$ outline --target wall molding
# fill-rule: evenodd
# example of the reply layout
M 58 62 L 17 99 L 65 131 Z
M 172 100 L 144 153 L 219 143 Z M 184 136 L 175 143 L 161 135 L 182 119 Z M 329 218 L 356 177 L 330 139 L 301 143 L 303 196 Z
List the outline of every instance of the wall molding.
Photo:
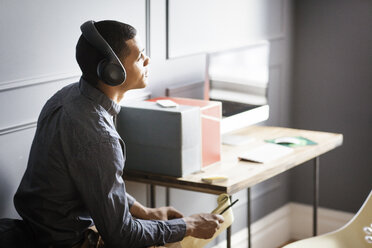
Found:
M 151 52 L 150 48 L 151 48 L 150 44 L 151 40 L 151 4 L 150 0 L 146 0 L 145 3 L 146 21 L 146 55 L 149 57 L 151 57 Z
M 36 77 L 32 77 L 20 79 L 9 81 L 0 82 L 0 92 L 18 89 L 21 88 L 33 86 L 43 84 L 52 83 L 58 81 L 62 81 L 76 79 L 77 81 L 80 77 L 80 74 L 76 72 L 77 73 L 62 73 L 58 74 L 42 75 Z
M 166 0 L 165 7 L 165 21 L 166 21 L 165 25 L 166 31 L 165 29 L 166 41 L 165 39 L 166 45 L 166 52 L 165 56 L 166 60 L 169 60 L 170 58 L 170 54 L 169 56 L 170 51 L 168 50 L 170 50 L 169 45 L 170 47 L 169 40 L 169 0 Z
M 303 239 L 312 236 L 312 206 L 310 205 L 295 203 L 292 202 L 285 205 L 262 218 L 251 224 L 252 243 L 252 247 L 267 248 L 275 248 L 292 239 Z M 338 229 L 347 223 L 355 214 L 326 208 L 318 208 L 318 231 L 320 235 Z M 245 248 L 248 244 L 248 231 L 246 227 L 232 235 L 232 247 L 237 248 Z M 213 247 L 214 248 L 226 248 L 226 239 Z
M 16 125 L 6 128 L 0 129 L 0 136 L 8 134 L 15 132 L 22 131 L 27 129 L 34 128 L 37 126 L 37 121 L 33 121 L 33 122 L 24 123 L 22 124 Z
M 68 82 L 78 81 L 81 76 L 77 73 L 63 73 L 59 74 L 42 75 L 37 77 L 33 77 L 21 79 L 14 80 L 12 81 L 0 82 L 0 93 L 13 90 L 18 90 L 23 88 L 52 83 L 61 82 L 61 83 Z M 29 121 L 22 123 L 16 124 L 6 127 L 0 128 L 0 136 L 28 129 L 35 128 L 37 124 L 37 119 Z
M 312 206 L 306 204 L 294 203 L 290 203 L 291 211 L 291 218 L 290 216 L 291 224 L 291 235 L 290 235 L 292 239 L 301 239 L 313 236 L 312 235 L 312 214 L 313 210 Z M 346 212 L 342 211 L 325 208 L 318 208 L 318 233 L 321 234 L 327 233 L 338 229 L 345 225 L 349 221 L 351 220 L 355 213 Z

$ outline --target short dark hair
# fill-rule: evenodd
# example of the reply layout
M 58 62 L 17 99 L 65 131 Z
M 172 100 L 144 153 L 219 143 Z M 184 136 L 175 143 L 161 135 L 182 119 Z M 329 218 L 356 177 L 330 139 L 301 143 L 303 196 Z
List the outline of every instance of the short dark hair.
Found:
M 112 49 L 119 58 L 124 58 L 130 54 L 130 50 L 126 43 L 126 41 L 131 39 L 135 37 L 138 31 L 133 27 L 131 25 L 115 21 L 109 20 L 102 21 L 96 22 L 94 24 L 96 28 L 101 35 L 111 47 Z M 105 57 L 85 39 L 83 35 L 81 35 L 76 46 L 76 59 L 82 72 L 82 77 L 88 82 L 94 86 L 98 83 L 97 66 L 100 61 Z

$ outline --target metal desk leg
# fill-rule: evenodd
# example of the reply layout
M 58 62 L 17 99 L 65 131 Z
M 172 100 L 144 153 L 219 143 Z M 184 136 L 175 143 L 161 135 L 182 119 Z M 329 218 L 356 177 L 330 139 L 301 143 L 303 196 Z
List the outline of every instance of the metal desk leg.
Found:
M 227 238 L 226 237 L 227 243 L 227 248 L 231 248 L 231 227 L 232 226 L 228 227 L 226 232 Z
M 251 201 L 250 192 L 250 188 L 248 188 L 247 191 L 247 221 L 248 237 L 248 248 L 252 247 L 251 246 Z
M 170 188 L 168 187 L 166 187 L 166 206 L 170 206 Z
M 231 227 L 233 225 L 229 225 L 231 226 L 227 228 L 226 233 L 227 248 L 231 248 L 231 236 L 232 232 Z M 232 202 L 232 196 L 230 196 L 230 202 Z
M 155 189 L 155 185 L 152 185 L 151 183 L 150 188 L 150 206 L 151 208 L 155 208 L 156 204 L 156 199 L 155 201 L 156 194 Z
M 316 236 L 317 234 L 317 214 L 319 199 L 319 157 L 315 157 L 317 158 L 314 158 L 314 169 L 313 174 L 314 186 L 313 191 L 314 189 L 313 196 L 313 236 Z

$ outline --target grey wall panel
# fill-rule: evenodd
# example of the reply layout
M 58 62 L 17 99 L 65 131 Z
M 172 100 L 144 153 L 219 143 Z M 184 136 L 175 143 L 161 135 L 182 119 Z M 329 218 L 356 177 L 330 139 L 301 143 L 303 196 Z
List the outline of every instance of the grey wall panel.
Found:
M 285 37 L 287 38 L 281 37 L 283 38 L 279 38 L 270 40 L 270 49 L 269 62 L 269 66 L 277 66 L 283 64 L 283 61 L 287 61 L 284 59 L 288 59 L 289 55 L 288 57 L 289 50 L 285 48 L 287 42 L 289 42 L 288 38 L 291 38 L 289 37 Z
M 176 57 L 199 53 L 228 49 L 243 46 L 257 40 L 283 36 L 284 15 L 284 0 L 230 0 L 228 3 L 223 0 L 205 0 L 201 1 L 195 0 L 182 1 L 172 0 L 168 0 L 168 24 L 169 30 L 168 49 L 169 57 Z
M 145 0 L 139 1 L 123 0 L 97 1 L 99 0 L 90 1 L 86 0 L 80 1 L 66 0 L 68 1 L 45 1 L 41 0 L 29 1 L 22 1 L 2 0 L 0 11 L 0 29 L 3 35 L 0 41 L 0 76 L 0 84 L 7 83 L 17 80 L 23 80 L 41 76 L 53 75 L 63 73 L 70 73 L 74 74 L 79 73 L 79 69 L 75 60 L 75 49 L 76 43 L 81 33 L 79 27 L 85 21 L 91 19 L 95 20 L 112 19 L 130 23 L 134 26 L 138 28 L 140 36 L 145 40 Z
M 325 207 L 354 212 L 358 210 L 368 193 L 372 188 L 372 144 L 372 96 L 372 34 L 371 30 L 372 16 L 372 2 L 364 0 L 346 1 L 322 0 L 316 1 L 302 0 L 295 3 L 296 16 L 294 62 L 294 102 L 293 107 L 294 127 L 344 133 L 344 142 L 343 146 L 320 158 L 320 205 Z M 311 166 L 302 166 L 295 170 L 292 179 L 292 200 L 307 203 L 311 202 L 311 192 L 307 191 L 311 185 Z
M 38 0 L 31 3 L 4 0 L 0 12 L 0 31 L 10 34 L 0 40 L 0 98 L 1 106 L 10 102 L 15 106 L 8 109 L 1 107 L 0 127 L 5 128 L 35 120 L 44 101 L 63 84 L 59 81 L 42 85 L 11 89 L 15 87 L 38 83 L 44 79 L 58 75 L 75 75 L 79 73 L 74 57 L 75 44 L 80 33 L 79 24 L 88 19 L 114 19 L 130 23 L 137 27 L 142 40 L 145 41 L 145 1 L 115 0 L 103 2 L 97 1 L 75 1 L 69 0 L 62 3 Z M 205 55 L 202 54 L 166 60 L 166 47 L 165 0 L 151 0 L 151 17 L 150 22 L 151 54 L 152 58 L 148 88 L 154 97 L 164 95 L 165 89 L 169 85 L 203 81 L 205 70 Z M 272 87 L 273 99 L 279 99 L 282 94 L 289 95 L 289 53 L 291 14 L 291 0 L 276 0 L 271 4 L 267 1 L 256 1 L 266 12 L 255 12 L 251 8 L 252 16 L 259 16 L 261 23 L 269 26 L 261 26 L 255 32 L 264 34 L 261 38 L 272 39 L 272 66 L 281 66 L 280 72 L 273 72 L 273 82 L 278 82 L 279 91 Z M 0 136 L 0 184 L 0 217 L 16 217 L 11 200 L 26 165 L 29 151 L 35 128 L 7 134 Z M 277 178 L 253 188 L 253 216 L 254 220 L 264 216 L 287 200 L 286 176 L 278 183 Z M 216 196 L 212 195 L 171 189 L 170 193 L 171 197 L 171 204 L 178 208 L 187 215 L 199 212 L 208 212 L 214 208 L 216 203 Z M 237 208 L 239 219 L 234 225 L 233 230 L 237 231 L 245 226 L 246 216 L 246 191 L 242 191 L 235 196 L 241 200 Z M 127 188 L 144 206 L 147 199 L 146 186 L 138 183 L 128 182 Z M 271 125 L 285 125 L 288 121 L 287 102 L 281 102 L 277 108 L 280 112 L 270 121 Z M 163 187 L 157 187 L 157 206 L 165 204 Z
M 10 133 L 5 135 L 0 135 L 0 218 L 19 218 L 13 204 L 13 197 L 18 187 L 27 165 L 28 158 L 31 145 L 36 128 L 30 128 L 22 131 Z
M 270 107 L 269 120 L 266 121 L 266 124 L 271 125 L 278 125 L 280 121 L 281 100 L 283 99 L 281 94 L 280 94 L 282 90 L 281 86 L 282 80 L 281 81 L 282 73 L 282 68 L 281 64 L 276 66 L 271 66 L 269 69 L 269 77 L 268 98 L 269 105 Z
M 171 189 L 170 194 L 170 201 L 171 205 L 180 210 L 185 216 L 191 215 L 197 213 L 204 213 L 202 212 L 208 213 L 212 211 L 217 205 L 217 197 L 218 196 L 204 193 L 193 192 L 184 190 L 176 189 Z
M 146 186 L 145 184 L 133 182 L 128 181 L 126 182 L 125 183 L 126 187 L 126 191 L 133 196 L 135 196 L 137 201 L 146 206 L 147 201 L 145 192 L 147 191 Z
M 19 1 L 3 0 L 0 5 L 0 31 L 2 35 L 0 41 L 0 176 L 0 217 L 17 217 L 13 206 L 12 198 L 22 176 L 27 163 L 30 147 L 35 129 L 35 123 L 42 107 L 48 98 L 65 85 L 77 81 L 80 72 L 75 59 L 75 49 L 76 43 L 81 33 L 79 27 L 85 21 L 91 19 L 96 20 L 111 19 L 129 23 L 136 27 L 145 45 L 146 35 L 146 15 L 145 0 L 139 1 L 123 0 L 112 0 L 103 2 L 98 0 L 90 1 L 86 0 L 76 1 L 69 0 L 61 2 L 36 0 L 31 2 L 27 1 Z
M 25 82 L 26 87 L 16 88 L 0 91 L 0 112 L 2 116 L 0 120 L 0 130 L 11 128 L 15 126 L 29 123 L 36 122 L 39 114 L 46 101 L 57 91 L 66 85 L 75 82 L 79 80 L 78 76 L 65 79 L 43 82 L 43 78 L 39 80 L 43 84 L 29 85 Z
M 167 60 L 166 57 L 166 45 L 165 6 L 165 0 L 152 0 L 151 5 L 151 62 L 149 70 L 149 85 L 148 87 L 154 97 L 165 95 L 165 90 L 169 85 L 178 84 L 184 84 L 204 81 L 205 65 L 205 55 L 199 55 L 184 57 L 183 58 Z
M 251 194 L 253 199 L 252 204 L 252 222 L 256 221 L 263 217 L 269 213 L 281 207 L 290 201 L 290 179 L 289 172 L 285 172 L 271 179 L 261 183 L 254 187 Z M 262 194 L 258 194 L 255 192 L 260 192 L 261 189 Z M 255 193 L 257 195 L 255 198 Z
M 165 0 L 151 0 L 151 51 L 152 59 L 150 67 L 149 87 L 154 96 L 160 96 L 165 94 L 165 88 L 170 85 L 175 84 L 179 84 L 190 83 L 204 80 L 205 56 L 202 54 L 166 59 L 166 48 L 165 43 L 166 39 L 165 18 Z M 266 124 L 285 126 L 289 125 L 290 86 L 290 43 L 291 39 L 292 11 L 291 1 L 286 0 L 284 1 L 277 1 L 269 8 L 280 9 L 283 18 L 280 22 L 280 28 L 272 27 L 266 30 L 281 30 L 278 33 L 273 31 L 264 38 L 270 38 L 271 45 L 270 64 L 270 86 L 269 93 L 273 99 L 271 100 L 273 111 L 272 116 Z M 289 180 L 286 174 L 268 181 L 256 186 L 252 188 L 253 207 L 252 211 L 253 219 L 256 220 L 262 217 L 289 201 Z M 176 189 L 170 189 L 171 204 L 187 215 L 203 211 L 210 211 L 213 207 L 213 202 L 215 202 L 215 196 L 206 194 L 184 191 Z M 233 227 L 234 232 L 243 228 L 246 226 L 246 214 L 247 192 L 243 190 L 232 197 L 241 199 L 238 208 L 237 206 L 239 219 Z M 163 190 L 157 190 L 157 202 L 163 202 L 162 198 Z M 263 18 L 269 18 L 271 13 L 268 12 L 259 14 Z M 196 37 L 194 42 L 197 42 L 200 37 Z M 187 33 L 192 36 L 192 32 Z M 275 4 L 279 3 L 280 7 Z

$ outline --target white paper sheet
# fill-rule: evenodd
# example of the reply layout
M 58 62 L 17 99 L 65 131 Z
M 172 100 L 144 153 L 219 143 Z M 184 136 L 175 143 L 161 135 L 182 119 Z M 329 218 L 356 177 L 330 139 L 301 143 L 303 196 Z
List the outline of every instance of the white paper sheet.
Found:
M 239 154 L 239 159 L 254 162 L 260 163 L 264 163 L 272 161 L 280 158 L 289 154 L 294 151 L 292 150 L 294 149 L 280 145 L 268 143 L 261 145 L 250 150 L 240 155 Z

